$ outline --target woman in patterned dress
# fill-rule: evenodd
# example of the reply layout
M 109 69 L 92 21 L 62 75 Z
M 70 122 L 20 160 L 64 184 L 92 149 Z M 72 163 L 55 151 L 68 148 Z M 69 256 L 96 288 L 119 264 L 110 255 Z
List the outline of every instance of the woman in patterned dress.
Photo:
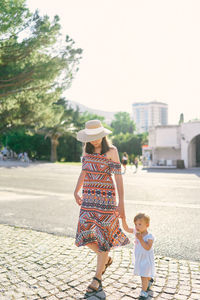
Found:
M 111 131 L 103 127 L 99 120 L 91 120 L 85 123 L 85 129 L 78 132 L 77 139 L 85 144 L 82 160 L 82 170 L 78 179 L 74 194 L 77 203 L 80 207 L 81 205 L 75 244 L 78 246 L 87 246 L 97 254 L 97 262 L 96 273 L 87 289 L 88 295 L 102 289 L 102 275 L 108 266 L 112 264 L 112 258 L 108 255 L 111 248 L 128 244 L 129 240 L 119 226 L 119 222 L 118 218 L 125 218 L 124 205 L 124 197 L 123 184 L 121 172 L 121 166 L 118 153 L 117 148 L 109 145 L 106 137 Z M 117 205 L 116 201 L 115 188 L 111 174 L 114 174 L 119 200 Z M 78 195 L 82 187 L 82 196 Z

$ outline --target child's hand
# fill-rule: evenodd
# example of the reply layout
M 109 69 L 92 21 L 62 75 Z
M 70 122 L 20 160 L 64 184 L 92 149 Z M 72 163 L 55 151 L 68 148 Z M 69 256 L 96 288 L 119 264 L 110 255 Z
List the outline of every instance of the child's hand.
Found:
M 143 240 L 142 234 L 140 233 L 136 233 L 136 237 L 139 241 Z

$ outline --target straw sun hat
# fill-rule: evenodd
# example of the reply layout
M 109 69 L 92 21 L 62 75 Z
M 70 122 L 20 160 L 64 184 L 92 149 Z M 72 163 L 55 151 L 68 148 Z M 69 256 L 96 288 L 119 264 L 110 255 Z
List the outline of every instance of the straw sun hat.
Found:
M 106 136 L 111 133 L 111 131 L 103 127 L 101 122 L 98 120 L 90 120 L 85 123 L 85 129 L 81 130 L 77 133 L 77 140 L 83 142 L 89 142 L 97 140 L 102 138 Z

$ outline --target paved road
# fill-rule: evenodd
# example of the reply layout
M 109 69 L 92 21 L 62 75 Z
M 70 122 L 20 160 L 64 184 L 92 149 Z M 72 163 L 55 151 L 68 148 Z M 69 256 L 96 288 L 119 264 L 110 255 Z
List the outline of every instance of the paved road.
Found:
M 200 261 L 200 253 L 199 249 L 200 241 L 200 169 L 187 170 L 141 170 L 136 174 L 133 173 L 134 170 L 129 169 L 123 177 L 125 188 L 125 197 L 127 220 L 130 225 L 135 214 L 140 211 L 144 211 L 151 216 L 151 224 L 150 228 L 156 237 L 155 248 L 155 254 L 181 259 L 186 259 L 196 261 Z M 34 164 L 28 165 L 24 164 L 5 167 L 5 163 L 1 161 L 0 170 L 0 223 L 10 224 L 73 237 L 75 233 L 79 211 L 79 207 L 77 207 L 73 198 L 73 192 L 81 167 L 62 164 Z

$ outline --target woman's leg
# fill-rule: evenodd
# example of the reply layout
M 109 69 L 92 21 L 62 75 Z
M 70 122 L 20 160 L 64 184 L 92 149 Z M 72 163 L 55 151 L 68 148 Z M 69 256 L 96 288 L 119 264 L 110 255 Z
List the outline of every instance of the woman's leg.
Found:
M 91 243 L 86 245 L 97 254 L 97 264 L 95 276 L 96 277 L 101 280 L 102 278 L 102 273 L 105 268 L 105 265 L 108 261 L 108 256 L 109 252 L 107 251 L 99 251 L 98 245 L 95 243 Z M 91 284 L 94 288 L 98 288 L 99 287 L 99 283 L 95 280 L 92 280 Z
M 105 267 L 105 265 L 108 261 L 108 256 L 109 252 L 107 251 L 101 251 L 103 252 L 98 252 L 97 257 L 97 267 L 95 276 L 98 278 L 102 277 L 102 272 L 104 271 Z
M 90 243 L 86 245 L 88 247 L 93 251 L 96 253 L 98 253 L 98 247 L 97 243 L 93 243 L 95 242 L 91 243 Z
M 98 247 L 97 243 L 90 243 L 85 246 L 87 246 L 98 255 L 100 253 L 103 253 L 101 252 L 100 252 Z M 105 262 L 105 264 L 108 262 L 109 258 L 108 259 L 108 255 L 107 253 L 107 258 Z M 105 252 L 108 253 L 110 252 Z

